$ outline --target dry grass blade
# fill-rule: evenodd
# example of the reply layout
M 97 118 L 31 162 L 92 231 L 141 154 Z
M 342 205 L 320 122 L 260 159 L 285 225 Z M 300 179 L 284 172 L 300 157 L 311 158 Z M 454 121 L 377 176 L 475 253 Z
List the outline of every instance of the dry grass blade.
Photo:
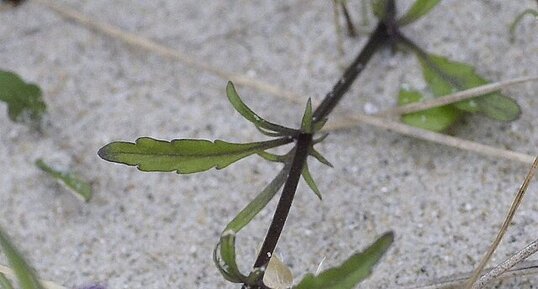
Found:
M 503 158 L 528 164 L 532 164 L 534 158 L 532 156 L 508 150 L 497 148 L 474 142 L 446 135 L 425 130 L 411 126 L 395 121 L 383 118 L 361 114 L 356 114 L 327 124 L 324 129 L 326 131 L 342 129 L 348 128 L 357 125 L 357 123 L 365 123 L 379 128 L 383 128 L 404 135 L 414 137 L 420 139 L 453 147 L 472 152 L 497 158 Z
M 538 166 L 538 156 L 534 161 L 522 185 L 518 191 L 515 197 L 496 237 L 483 258 L 473 273 L 471 277 L 463 288 L 468 289 L 475 288 L 473 286 L 498 246 L 501 241 L 521 202 L 529 185 L 531 180 L 535 173 Z
M 407 285 L 402 287 L 398 287 L 398 289 L 452 289 L 461 288 L 462 284 L 470 277 L 472 272 L 468 272 L 470 273 L 457 274 L 440 278 L 432 282 L 426 284 L 416 285 Z M 503 279 L 518 276 L 532 275 L 538 273 L 538 260 L 534 260 L 530 261 L 525 261 L 518 264 L 508 270 L 503 274 L 497 277 Z M 494 270 L 494 268 L 489 268 L 486 270 Z
M 501 276 L 510 270 L 510 269 L 518 264 L 522 264 L 524 260 L 538 251 L 538 238 L 524 248 L 517 252 L 513 255 L 494 268 L 490 270 L 479 279 L 477 283 L 473 287 L 474 289 L 483 288 L 487 284 L 493 280 Z M 534 269 L 538 269 L 538 264 L 535 264 Z
M 297 94 L 249 77 L 244 75 L 230 72 L 219 69 L 205 63 L 198 62 L 196 58 L 132 33 L 125 32 L 118 28 L 108 24 L 98 22 L 74 10 L 55 3 L 49 0 L 34 0 L 34 1 L 46 6 L 60 14 L 64 18 L 69 19 L 89 28 L 109 36 L 120 40 L 130 45 L 147 50 L 165 57 L 171 58 L 191 67 L 213 74 L 225 79 L 231 80 L 237 84 L 239 84 L 257 89 L 294 103 L 302 103 L 301 97 Z M 465 140 L 426 131 L 405 125 L 397 122 L 365 115 L 354 115 L 346 118 L 332 125 L 330 129 L 342 129 L 356 126 L 358 122 L 369 124 L 373 126 L 390 130 L 402 134 L 434 142 L 485 155 L 496 157 L 500 157 L 511 160 L 526 163 L 532 163 L 533 157 L 525 154 L 496 148 Z
M 46 281 L 40 280 L 40 281 L 45 288 L 48 289 L 67 289 L 66 287 L 62 286 L 50 281 Z M 0 265 L 0 273 L 2 273 L 11 278 L 13 278 L 15 275 L 13 271 L 13 270 L 8 267 Z
M 71 20 L 91 29 L 120 40 L 130 45 L 147 50 L 162 56 L 173 59 L 193 68 L 210 73 L 231 81 L 238 85 L 242 85 L 261 90 L 274 95 L 282 95 L 288 98 L 299 98 L 299 96 L 273 85 L 254 79 L 242 74 L 235 73 L 217 68 L 208 64 L 198 61 L 191 55 L 186 54 L 175 49 L 165 46 L 147 38 L 131 33 L 122 30 L 112 25 L 96 21 L 72 9 L 48 0 L 33 0 L 51 9 L 63 17 Z
M 392 116 L 416 112 L 453 103 L 464 100 L 496 91 L 509 86 L 526 82 L 538 81 L 537 75 L 532 77 L 522 77 L 509 80 L 492 83 L 458 92 L 445 96 L 422 102 L 408 104 L 395 108 L 375 114 L 378 116 Z

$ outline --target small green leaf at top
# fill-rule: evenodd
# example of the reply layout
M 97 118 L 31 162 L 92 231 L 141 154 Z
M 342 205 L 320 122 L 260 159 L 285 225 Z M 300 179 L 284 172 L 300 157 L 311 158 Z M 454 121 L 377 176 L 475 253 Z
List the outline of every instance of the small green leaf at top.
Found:
M 364 251 L 356 254 L 347 259 L 344 263 L 339 266 L 332 268 L 320 273 L 319 275 L 307 274 L 299 284 L 293 287 L 295 289 L 351 289 L 370 275 L 373 268 L 381 258 L 393 242 L 394 236 L 392 232 L 388 232 L 383 235 Z
M 378 19 L 383 20 L 385 17 L 387 7 L 388 3 L 388 0 L 371 0 L 371 4 L 373 13 Z
M 18 283 L 21 289 L 43 289 L 43 287 L 33 270 L 28 264 L 24 258 L 13 245 L 12 243 L 2 229 L 0 227 L 0 248 L 5 256 L 10 266 L 13 270 L 18 281 Z
M 456 108 L 451 105 L 444 105 L 446 106 L 437 107 L 421 111 L 402 115 L 401 121 L 407 124 L 416 127 L 437 132 L 444 131 L 456 122 L 460 118 L 461 114 Z M 423 97 L 420 92 L 401 89 L 399 93 L 398 101 L 398 105 L 403 105 L 422 101 Z
M 311 99 L 309 98 L 304 112 L 301 124 L 301 130 L 306 133 L 312 134 L 313 132 L 313 118 L 312 120 L 313 115 Z
M 419 59 L 422 66 L 424 78 L 435 96 L 439 97 L 463 90 L 489 83 L 476 73 L 473 67 L 464 63 L 449 60 L 444 57 L 430 54 L 424 55 L 419 55 Z M 461 110 L 469 112 L 479 112 L 490 118 L 502 121 L 511 121 L 517 119 L 521 112 L 519 105 L 512 99 L 498 92 L 493 92 L 467 100 L 461 101 L 454 104 L 455 107 Z
M 291 138 L 281 138 L 268 141 L 249 143 L 231 143 L 219 140 L 212 142 L 208 140 L 187 139 L 183 139 L 168 141 L 158 140 L 147 137 L 143 137 L 136 140 L 135 143 L 125 142 L 114 142 L 106 145 L 99 150 L 98 155 L 103 159 L 112 162 L 120 163 L 131 166 L 136 166 L 140 171 L 157 172 L 170 172 L 175 171 L 181 174 L 186 174 L 200 172 L 208 170 L 212 168 L 221 169 L 245 157 L 276 147 L 292 142 Z
M 46 110 L 46 105 L 42 98 L 42 94 L 41 90 L 37 85 L 27 83 L 14 73 L 0 70 L 0 100 L 6 103 L 8 107 L 8 116 L 12 121 L 30 125 L 35 127 L 39 127 L 41 119 Z
M 88 182 L 84 181 L 71 172 L 65 172 L 57 170 L 53 168 L 46 164 L 43 160 L 39 159 L 35 163 L 37 167 L 51 176 L 64 186 L 78 198 L 83 201 L 87 202 L 91 199 L 92 195 L 92 190 L 91 186 Z
M 399 19 L 397 21 L 398 26 L 404 26 L 412 23 L 416 21 L 425 15 L 438 4 L 441 0 L 416 0 L 406 13 Z
M 261 132 L 270 136 L 283 136 L 285 135 L 290 136 L 296 134 L 296 130 L 289 128 L 267 121 L 259 116 L 253 111 L 242 101 L 237 92 L 232 82 L 228 82 L 226 89 L 228 99 L 236 111 L 240 113 L 243 117 L 254 124 Z

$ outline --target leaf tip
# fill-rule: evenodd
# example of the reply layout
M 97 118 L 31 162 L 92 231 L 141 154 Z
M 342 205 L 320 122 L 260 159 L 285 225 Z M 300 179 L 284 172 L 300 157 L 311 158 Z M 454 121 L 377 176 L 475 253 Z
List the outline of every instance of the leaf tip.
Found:
M 382 247 L 387 248 L 394 242 L 395 236 L 394 232 L 392 231 L 387 231 L 389 232 L 385 232 L 379 239 L 380 242 Z
M 45 166 L 45 164 L 43 160 L 43 159 L 40 158 L 38 159 L 33 163 L 38 167 L 41 168 Z
M 234 85 L 232 81 L 228 81 L 226 87 L 226 91 L 229 96 L 231 93 L 236 94 L 236 90 Z
M 102 147 L 98 150 L 97 154 L 101 159 L 109 161 L 109 148 L 110 144 L 108 144 Z

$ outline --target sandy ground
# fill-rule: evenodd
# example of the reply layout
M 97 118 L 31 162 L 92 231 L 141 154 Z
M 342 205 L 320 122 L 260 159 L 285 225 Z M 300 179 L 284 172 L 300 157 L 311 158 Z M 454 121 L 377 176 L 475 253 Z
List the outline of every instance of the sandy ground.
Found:
M 163 139 L 182 138 L 222 139 L 239 142 L 264 139 L 255 129 L 232 110 L 224 95 L 226 80 L 115 40 L 63 18 L 43 5 L 30 1 L 18 9 L 0 11 L 0 69 L 11 70 L 42 87 L 48 107 L 47 124 L 42 135 L 9 121 L 4 104 L 0 104 L 0 221 L 45 279 L 53 280 L 70 288 L 99 282 L 113 288 L 239 288 L 223 281 L 211 260 L 212 249 L 226 224 L 280 169 L 253 156 L 224 170 L 192 175 L 146 173 L 100 160 L 95 152 L 110 140 L 135 140 L 139 135 Z M 336 166 L 332 170 L 310 161 L 311 169 L 325 198 L 321 203 L 302 183 L 278 250 L 297 276 L 314 270 L 325 257 L 324 268 L 337 264 L 390 229 L 397 235 L 394 246 L 361 288 L 386 288 L 472 270 L 490 242 L 529 166 L 500 158 L 484 156 L 407 137 L 361 124 L 353 128 L 333 133 L 319 148 Z M 367 38 L 345 39 L 345 60 L 338 56 L 330 1 L 163 1 L 86 1 L 56 1 L 104 23 L 108 23 L 187 53 L 198 62 L 250 76 L 304 96 L 320 100 L 340 75 L 339 62 L 351 60 Z M 487 78 L 495 81 L 538 74 L 536 24 L 528 17 L 517 30 L 522 34 L 512 45 L 508 42 L 507 26 L 517 13 L 536 4 L 532 1 L 467 1 L 445 0 L 425 19 L 403 30 L 430 51 L 473 64 Z M 425 87 L 415 57 L 401 53 L 392 56 L 388 51 L 376 55 L 334 115 L 374 108 L 392 108 L 400 84 Z M 474 115 L 452 131 L 458 137 L 533 155 L 538 153 L 536 84 L 525 84 L 506 89 L 524 108 L 520 119 L 511 123 L 499 123 Z M 533 184 L 494 260 L 499 261 L 538 237 L 538 187 Z M 239 93 L 258 113 L 274 121 L 297 123 L 304 108 L 255 89 L 239 86 Z M 32 165 L 39 157 L 56 167 L 73 169 L 94 185 L 95 197 L 88 205 L 80 202 Z M 251 265 L 271 217 L 275 201 L 239 237 L 240 264 L 245 269 Z M 504 281 L 500 288 L 537 288 L 538 276 L 527 276 Z M 352 0 L 352 14 L 360 15 L 360 2 Z

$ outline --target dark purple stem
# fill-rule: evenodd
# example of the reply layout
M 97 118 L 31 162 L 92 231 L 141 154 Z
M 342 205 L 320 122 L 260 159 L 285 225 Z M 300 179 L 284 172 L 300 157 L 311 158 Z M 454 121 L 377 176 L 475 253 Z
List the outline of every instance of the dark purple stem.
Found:
M 328 116 L 357 78 L 372 57 L 383 45 L 391 42 L 394 32 L 397 32 L 397 27 L 393 25 L 395 22 L 395 5 L 394 0 L 389 0 L 385 19 L 379 22 L 375 30 L 364 47 L 353 62 L 346 70 L 343 75 L 338 81 L 313 113 L 313 122 L 318 122 L 328 117 Z M 302 133 L 298 135 L 294 150 L 295 150 L 289 174 L 285 184 L 272 221 L 259 254 L 253 268 L 262 268 L 266 266 L 274 252 L 289 213 L 295 194 L 302 170 L 308 156 L 308 152 L 312 144 L 313 134 Z M 251 286 L 244 283 L 242 289 L 267 289 L 260 279 L 259 284 Z

